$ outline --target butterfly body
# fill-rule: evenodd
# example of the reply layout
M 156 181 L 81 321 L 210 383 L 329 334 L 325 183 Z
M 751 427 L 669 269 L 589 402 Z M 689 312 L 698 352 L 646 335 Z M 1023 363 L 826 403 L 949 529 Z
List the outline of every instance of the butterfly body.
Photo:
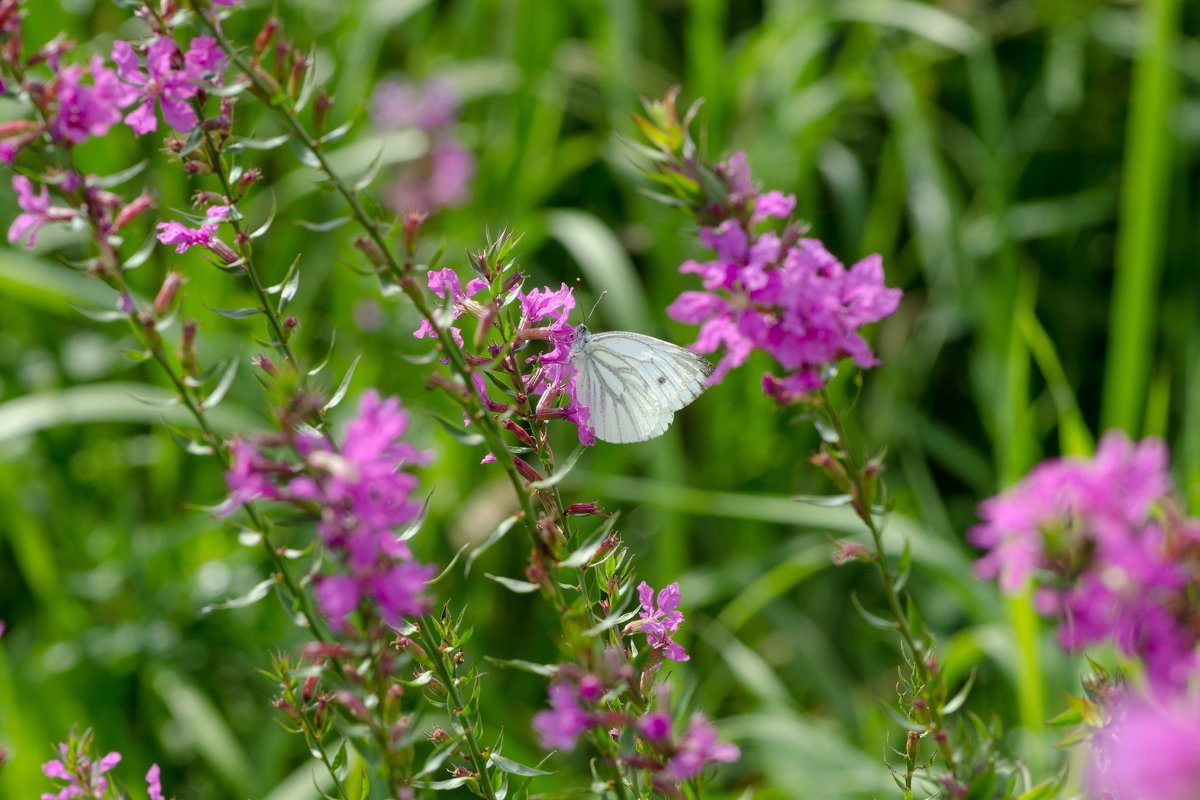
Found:
M 591 411 L 589 421 L 599 439 L 613 443 L 639 442 L 658 436 L 666 431 L 676 412 L 694 401 L 707 387 L 706 380 L 716 369 L 707 359 L 685 348 L 645 335 L 620 331 L 592 334 L 581 324 L 576 331 L 569 358 L 577 371 L 575 382 L 576 398 Z

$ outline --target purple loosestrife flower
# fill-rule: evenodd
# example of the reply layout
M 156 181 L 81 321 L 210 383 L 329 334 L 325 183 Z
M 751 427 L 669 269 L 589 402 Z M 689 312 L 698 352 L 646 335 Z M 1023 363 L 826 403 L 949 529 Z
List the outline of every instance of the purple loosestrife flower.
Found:
M 731 188 L 726 204 L 731 212 L 751 205 L 748 226 L 732 215 L 713 227 L 700 229 L 700 242 L 715 252 L 716 258 L 707 262 L 687 261 L 679 272 L 699 274 L 705 291 L 684 291 L 667 309 L 668 315 L 680 322 L 701 325 L 693 350 L 708 354 L 724 346 L 725 353 L 709 383 L 719 383 L 730 370 L 743 364 L 756 349 L 769 353 L 785 371 L 785 376 L 764 375 L 764 391 L 781 403 L 797 402 L 822 385 L 821 367 L 850 356 L 861 369 L 879 363 L 857 330 L 896 311 L 902 292 L 884 286 L 881 258 L 876 255 L 864 259 L 847 270 L 817 239 L 796 239 L 792 227 L 782 237 L 773 231 L 755 233 L 754 226 L 770 218 L 785 219 L 794 211 L 795 197 L 772 191 L 755 196 L 743 155 L 738 153 L 717 170 Z
M 236 439 L 233 444 L 233 466 L 225 475 L 230 494 L 224 508 L 228 514 L 239 504 L 263 497 L 310 508 L 314 504 L 321 510 L 317 529 L 336 566 L 336 572 L 318 577 L 315 591 L 320 609 L 335 629 L 343 629 L 348 615 L 366 600 L 373 604 L 387 623 L 398 626 L 403 617 L 423 614 L 430 604 L 422 593 L 435 568 L 415 562 L 407 544 L 397 532 L 420 516 L 421 503 L 411 497 L 419 481 L 404 468 L 428 463 L 431 457 L 401 440 L 410 421 L 396 397 L 383 400 L 372 389 L 362 394 L 358 415 L 348 426 L 342 445 L 337 449 L 317 433 L 301 434 L 292 442 L 304 461 L 303 467 L 275 462 L 250 443 Z
M 730 763 L 740 759 L 740 750 L 735 745 L 719 741 L 717 734 L 703 714 L 694 713 L 683 736 L 678 742 L 676 750 L 667 763 L 661 775 L 674 782 L 681 782 L 697 777 L 709 763 L 717 762 Z
M 1001 589 L 1009 594 L 1020 592 L 1031 578 L 1039 585 L 1034 600 L 1041 614 L 1062 617 L 1059 641 L 1067 650 L 1079 650 L 1095 642 L 1110 641 L 1127 654 L 1142 658 L 1153 681 L 1163 686 L 1182 686 L 1199 662 L 1196 655 L 1198 621 L 1188 589 L 1200 574 L 1200 521 L 1182 518 L 1174 509 L 1165 445 L 1155 439 L 1133 444 L 1120 432 L 1110 432 L 1103 437 L 1092 460 L 1061 458 L 1043 462 L 1012 489 L 979 505 L 982 522 L 969 533 L 970 542 L 987 551 L 975 567 L 983 578 L 998 578 Z
M 9 243 L 25 240 L 25 246 L 30 249 L 35 246 L 37 233 L 46 222 L 68 221 L 76 218 L 77 212 L 73 209 L 52 206 L 47 186 L 42 185 L 38 194 L 34 194 L 33 185 L 29 178 L 23 175 L 15 175 L 12 180 L 12 186 L 17 195 L 18 205 L 24 211 L 16 217 L 10 226 L 7 234 Z
M 124 119 L 137 136 L 157 130 L 156 101 L 161 108 L 164 120 L 172 127 L 181 132 L 189 132 L 196 126 L 196 117 L 189 101 L 196 95 L 198 89 L 189 73 L 175 66 L 175 60 L 180 52 L 172 39 L 160 36 L 149 45 L 146 52 L 145 71 L 141 69 L 138 57 L 131 44 L 120 40 L 114 43 L 111 56 L 121 80 L 139 90 L 135 108 Z
M 230 210 L 229 205 L 215 205 L 208 208 L 205 221 L 196 228 L 189 228 L 179 222 L 173 221 L 161 222 L 156 225 L 159 232 L 157 236 L 160 243 L 175 246 L 176 253 L 181 254 L 186 253 L 191 247 L 200 246 L 215 254 L 228 264 L 232 264 L 239 259 L 237 253 L 216 235 L 219 225 L 228 219 Z
M 407 166 L 387 192 L 388 204 L 397 209 L 414 209 L 430 214 L 442 208 L 461 205 L 470 197 L 470 183 L 476 168 L 475 157 L 459 141 L 451 130 L 457 119 L 458 99 L 451 85 L 444 80 L 435 78 L 421 84 L 391 80 L 380 84 L 372 98 L 373 114 L 376 124 L 385 129 L 417 128 L 426 132 L 431 142 L 428 153 L 421 159 Z
M 145 777 L 148 784 L 147 793 L 150 800 L 164 800 L 164 796 L 162 790 L 160 775 L 160 767 L 156 764 L 152 764 Z
M 1109 800 L 1192 800 L 1200 796 L 1200 707 L 1190 699 L 1171 706 L 1162 706 L 1143 698 L 1125 704 L 1123 714 L 1093 739 L 1086 780 L 1087 786 L 1099 797 Z
M 59 72 L 55 87 L 57 109 L 50 121 L 49 132 L 52 138 L 67 145 L 80 144 L 90 137 L 103 137 L 112 126 L 121 121 L 121 110 L 136 100 L 137 92 L 120 81 L 115 72 L 105 66 L 103 58 L 97 55 L 93 57 L 91 64 L 92 86 L 81 83 L 87 72 L 80 66 L 67 67 Z
M 60 743 L 59 748 L 60 758 L 49 761 L 42 765 L 43 772 L 47 778 L 66 782 L 58 793 L 42 793 L 41 800 L 67 800 L 71 798 L 102 798 L 108 788 L 108 779 L 103 775 L 115 767 L 121 761 L 122 755 L 114 751 L 95 761 L 87 754 L 71 747 L 66 743 Z
M 677 610 L 682 600 L 677 581 L 665 587 L 658 594 L 656 605 L 653 589 L 644 581 L 638 585 L 638 593 L 641 604 L 639 612 L 640 620 L 635 621 L 626 626 L 626 632 L 636 632 L 645 633 L 652 652 L 660 652 L 667 658 L 677 662 L 682 662 L 690 659 L 682 646 L 671 639 L 684 620 L 683 613 Z
M 593 716 L 580 707 L 574 687 L 569 683 L 552 683 L 548 690 L 551 708 L 535 714 L 532 725 L 539 735 L 542 748 L 547 750 L 554 749 L 573 750 L 578 736 L 593 724 Z
M 427 278 L 428 287 L 436 296 L 445 301 L 449 299 L 453 302 L 452 319 L 457 319 L 466 309 L 466 301 L 478 292 L 487 288 L 487 282 L 480 279 L 473 279 L 468 282 L 465 292 L 456 272 L 449 267 L 441 270 L 429 272 Z M 436 337 L 436 334 L 428 320 L 423 320 L 414 334 L 415 338 Z M 464 346 L 460 328 L 450 327 L 451 336 L 460 348 Z

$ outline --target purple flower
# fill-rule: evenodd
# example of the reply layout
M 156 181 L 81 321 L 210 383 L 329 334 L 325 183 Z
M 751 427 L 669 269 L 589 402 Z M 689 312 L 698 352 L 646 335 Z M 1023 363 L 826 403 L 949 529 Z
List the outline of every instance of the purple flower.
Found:
M 445 127 L 455 122 L 458 110 L 458 99 L 451 85 L 443 79 L 434 78 L 422 84 L 404 81 L 384 81 L 377 85 L 372 100 L 374 122 L 379 126 L 387 129 L 418 128 L 429 130 Z
M 638 720 L 638 729 L 642 736 L 649 740 L 654 741 L 666 740 L 671 734 L 672 723 L 670 715 L 660 712 L 650 712 Z
M 1095 642 L 1108 641 L 1145 662 L 1149 676 L 1163 685 L 1182 686 L 1199 662 L 1195 653 L 1197 621 L 1188 590 L 1200 566 L 1200 521 L 1182 518 L 1168 501 L 1172 490 L 1165 445 L 1155 439 L 1133 444 L 1119 431 L 1104 435 L 1092 459 L 1063 458 L 1044 461 L 1008 492 L 979 504 L 982 523 L 969 532 L 971 542 L 987 551 L 975 566 L 982 578 L 997 578 L 1003 592 L 1019 593 L 1031 578 L 1039 583 L 1034 604 L 1043 615 L 1062 617 L 1058 640 L 1066 649 L 1075 651 Z
M 684 619 L 683 614 L 677 609 L 681 602 L 681 596 L 677 582 L 668 585 L 659 592 L 656 605 L 653 589 L 644 581 L 638 585 L 638 593 L 641 605 L 639 612 L 640 620 L 630 623 L 626 628 L 626 632 L 640 632 L 646 634 L 648 643 L 653 651 L 661 652 L 665 657 L 678 662 L 686 661 L 690 659 L 682 646 L 672 640 L 672 635 L 678 630 Z
M 579 706 L 575 690 L 569 683 L 552 683 L 548 690 L 551 709 L 540 711 L 533 718 L 532 727 L 538 732 L 542 748 L 546 750 L 560 748 L 568 751 L 573 750 L 578 736 L 593 724 L 592 716 Z
M 14 219 L 8 231 L 8 241 L 13 244 L 24 239 L 26 248 L 33 248 L 36 242 L 37 233 L 46 222 L 73 220 L 77 214 L 73 209 L 52 206 L 47 186 L 41 185 L 39 194 L 34 194 L 33 185 L 29 178 L 23 175 L 15 175 L 12 180 L 12 186 L 17 195 L 18 203 L 23 212 Z
M 95 56 L 92 61 L 93 87 L 81 83 L 87 72 L 81 67 L 71 66 L 59 72 L 55 93 L 58 107 L 50 122 L 49 133 L 55 140 L 69 144 L 80 144 L 90 137 L 104 136 L 121 118 L 120 110 L 132 102 L 136 95 L 117 80 L 114 71 L 105 67 L 101 56 Z
M 879 363 L 857 330 L 891 314 L 897 308 L 902 292 L 885 287 L 880 256 L 870 256 L 848 270 L 815 239 L 804 239 L 787 246 L 774 230 L 755 235 L 752 226 L 769 218 L 788 218 L 794 210 L 795 198 L 775 191 L 755 196 L 743 155 L 737 153 L 717 170 L 731 190 L 725 201 L 730 214 L 753 201 L 748 230 L 739 217 L 730 215 L 714 227 L 701 229 L 700 242 L 715 252 L 716 258 L 707 262 L 687 261 L 679 272 L 699 274 L 705 291 L 684 291 L 666 310 L 677 321 L 701 326 L 693 349 L 700 353 L 726 351 L 709 383 L 719 383 L 730 370 L 743 364 L 756 349 L 769 353 L 787 373 L 783 376 L 765 375 L 764 390 L 782 404 L 798 401 L 823 384 L 822 366 L 850 356 L 861 369 Z
M 1126 704 L 1123 715 L 1093 741 L 1087 772 L 1087 786 L 1099 796 L 1113 800 L 1192 800 L 1200 795 L 1200 708 L 1190 700 L 1173 706 L 1157 704 L 1146 698 Z
M 160 777 L 160 767 L 156 764 L 152 764 L 145 777 L 148 784 L 147 791 L 149 800 L 164 800 Z
M 395 397 L 384 400 L 372 389 L 362 395 L 358 415 L 348 426 L 339 449 L 334 449 L 327 439 L 315 433 L 295 437 L 294 444 L 303 459 L 303 465 L 275 462 L 253 444 L 238 439 L 233 442 L 233 466 L 225 475 L 231 493 L 224 506 L 229 510 L 260 497 L 291 503 L 310 510 L 315 503 L 320 513 L 317 529 L 335 567 L 333 573 L 318 577 L 315 590 L 319 607 L 336 630 L 344 629 L 346 617 L 366 599 L 390 625 L 399 625 L 402 618 L 424 613 L 430 605 L 423 592 L 436 571 L 432 566 L 416 563 L 408 546 L 398 534 L 420 515 L 422 504 L 411 496 L 418 481 L 406 468 L 427 463 L 431 456 L 402 441 L 410 420 Z
M 137 136 L 156 130 L 155 102 L 160 105 L 165 121 L 178 131 L 189 132 L 196 126 L 196 117 L 189 101 L 198 91 L 192 76 L 184 69 L 177 69 L 174 63 L 179 51 L 172 39 L 159 36 L 148 46 L 145 59 L 146 71 L 142 72 L 137 54 L 129 42 L 119 40 L 114 44 L 111 56 L 117 67 L 117 74 L 123 81 L 139 90 L 136 108 L 124 118 Z
M 205 35 L 193 38 L 190 43 L 188 51 L 184 55 L 184 72 L 191 81 L 199 82 L 207 78 L 219 85 L 223 82 L 223 74 L 226 68 L 228 59 L 215 38 Z
M 157 236 L 160 243 L 175 246 L 176 253 L 184 254 L 192 247 L 201 246 L 219 256 L 228 264 L 236 262 L 239 258 L 236 252 L 215 235 L 220 224 L 228 219 L 230 205 L 213 205 L 207 211 L 205 221 L 196 228 L 189 228 L 181 223 L 174 221 L 161 222 L 156 225 L 159 232 Z
M 42 769 L 47 778 L 67 782 L 57 794 L 51 793 L 42 793 L 41 800 L 65 800 L 82 797 L 95 798 L 102 798 L 107 790 L 109 781 L 103 776 L 121 761 L 121 753 L 111 752 L 97 761 L 93 761 L 92 757 L 62 742 L 59 746 L 60 758 L 49 761 L 42 765 Z
M 465 293 L 457 274 L 451 267 L 435 271 L 430 271 L 427 276 L 428 287 L 441 299 L 453 301 L 452 319 L 456 319 L 465 311 L 468 298 L 487 287 L 487 282 L 480 279 L 469 280 Z M 436 337 L 435 332 L 428 320 L 423 320 L 414 334 L 415 338 Z M 460 328 L 450 327 L 451 336 L 460 348 L 464 345 Z
M 706 765 L 713 762 L 732 763 L 740 758 L 740 751 L 734 744 L 719 742 L 716 732 L 703 714 L 697 713 L 692 715 L 684 735 L 678 743 L 676 752 L 668 761 L 662 773 L 664 777 L 677 782 L 689 780 L 699 775 Z

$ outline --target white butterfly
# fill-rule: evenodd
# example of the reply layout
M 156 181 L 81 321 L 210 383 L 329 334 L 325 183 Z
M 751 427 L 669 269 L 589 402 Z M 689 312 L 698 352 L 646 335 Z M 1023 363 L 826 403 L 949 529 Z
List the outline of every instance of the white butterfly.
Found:
M 706 388 L 706 380 L 715 370 L 714 365 L 698 354 L 679 346 L 648 336 L 630 332 L 608 332 L 591 335 L 584 324 L 576 328 L 569 359 L 578 373 L 575 380 L 576 398 L 590 410 L 589 424 L 594 428 L 597 438 L 614 444 L 644 441 L 664 434 L 673 419 L 674 413 L 694 401 Z

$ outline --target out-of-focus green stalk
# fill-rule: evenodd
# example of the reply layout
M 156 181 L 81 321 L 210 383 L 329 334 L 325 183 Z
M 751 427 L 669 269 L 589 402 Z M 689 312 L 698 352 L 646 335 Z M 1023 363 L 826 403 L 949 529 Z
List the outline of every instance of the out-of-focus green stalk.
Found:
M 1157 316 L 1157 291 L 1165 236 L 1167 197 L 1171 160 L 1171 137 L 1168 120 L 1177 90 L 1177 77 L 1170 62 L 1178 40 L 1180 0 L 1148 0 L 1143 5 L 1143 35 L 1134 69 L 1125 152 L 1112 304 L 1110 310 L 1108 358 L 1105 367 L 1101 413 L 1102 428 L 1118 427 L 1135 436 L 1139 433 L 1142 411 L 1147 396 Z

